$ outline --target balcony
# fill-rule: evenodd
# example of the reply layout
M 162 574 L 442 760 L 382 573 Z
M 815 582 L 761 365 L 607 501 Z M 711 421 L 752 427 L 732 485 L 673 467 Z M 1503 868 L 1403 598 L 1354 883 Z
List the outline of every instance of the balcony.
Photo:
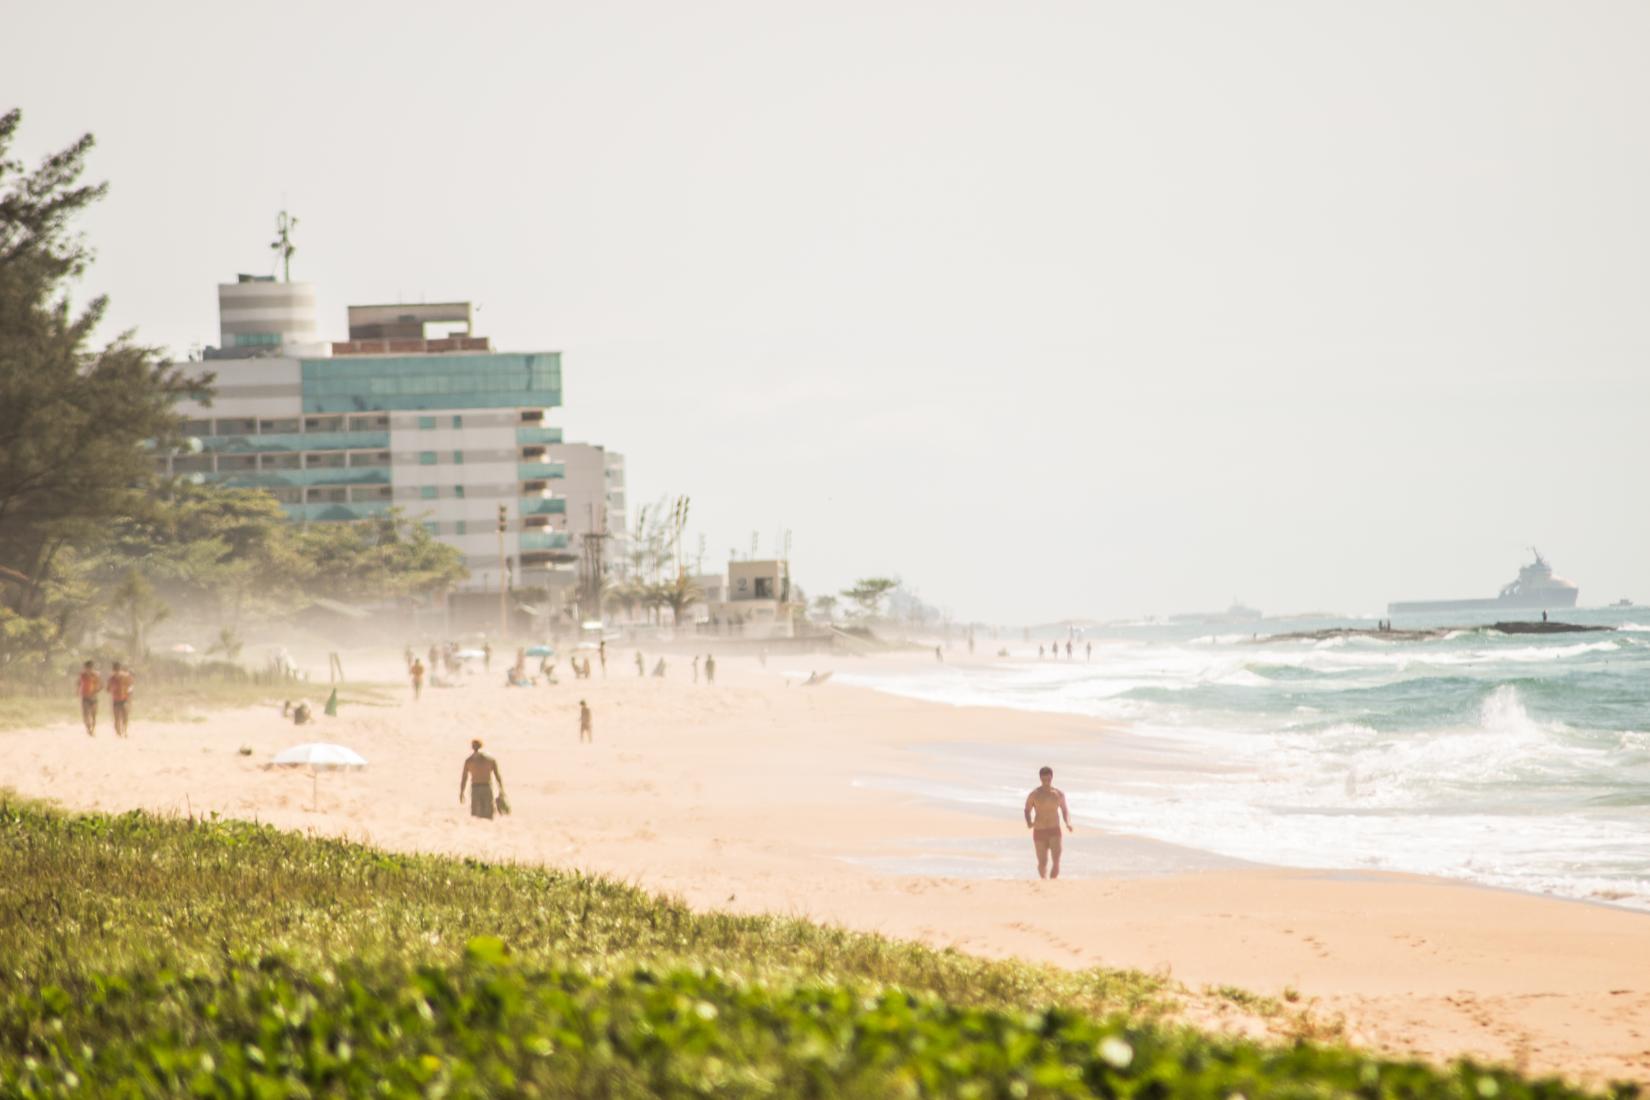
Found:
M 519 511 L 523 516 L 542 515 L 565 515 L 567 502 L 565 498 L 538 498 L 528 497 L 521 500 L 519 504 Z
M 518 479 L 525 482 L 539 481 L 563 478 L 565 472 L 563 463 L 542 462 L 518 462 Z
M 557 444 L 563 442 L 563 434 L 561 429 L 556 427 L 517 427 L 516 432 L 516 441 L 519 446 Z
M 537 532 L 530 531 L 519 534 L 519 544 L 522 551 L 567 550 L 570 537 L 564 532 Z

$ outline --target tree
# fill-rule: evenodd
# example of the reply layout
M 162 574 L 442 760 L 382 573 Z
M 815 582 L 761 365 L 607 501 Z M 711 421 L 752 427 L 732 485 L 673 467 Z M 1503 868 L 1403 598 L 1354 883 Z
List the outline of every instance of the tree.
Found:
M 867 618 L 874 618 L 879 614 L 882 599 L 899 584 L 898 580 L 884 577 L 861 578 L 851 587 L 842 591 L 842 595 L 857 604 L 861 615 Z
M 824 617 L 825 621 L 830 622 L 834 621 L 835 610 L 839 602 L 836 596 L 827 594 L 817 597 L 813 600 L 813 608 Z
M 0 634 L 0 668 L 19 656 L 18 638 L 30 647 L 62 642 L 63 609 L 51 606 L 60 568 L 74 549 L 91 549 L 106 539 L 109 520 L 131 510 L 155 481 L 154 465 L 144 442 L 174 443 L 181 423 L 173 404 L 181 397 L 205 398 L 210 375 L 188 376 L 124 334 L 99 350 L 90 343 L 108 303 L 100 296 L 77 314 L 70 305 L 69 288 L 84 272 L 91 254 L 73 229 L 74 219 L 106 192 L 106 186 L 79 182 L 93 139 L 88 135 L 30 170 L 9 155 L 22 117 L 16 109 L 0 116 L 0 564 L 14 578 L 0 585 L 0 608 L 8 625 Z
M 448 591 L 468 574 L 460 551 L 439 541 L 420 523 L 408 519 L 400 509 L 393 508 L 366 521 L 343 523 L 317 523 L 297 530 L 296 549 L 314 568 L 306 588 L 312 593 L 340 600 L 379 600 L 410 596 L 423 596 Z
M 678 573 L 676 580 L 659 586 L 658 595 L 661 605 L 671 607 L 674 625 L 681 625 L 685 611 L 703 597 L 704 593 L 700 586 L 683 571 Z

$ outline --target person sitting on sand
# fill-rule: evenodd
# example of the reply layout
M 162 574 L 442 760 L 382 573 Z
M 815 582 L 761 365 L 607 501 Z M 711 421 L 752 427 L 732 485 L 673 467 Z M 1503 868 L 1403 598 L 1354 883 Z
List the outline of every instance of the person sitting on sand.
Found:
M 78 687 L 82 717 L 88 736 L 95 736 L 98 708 L 98 694 L 103 688 L 103 681 L 96 671 L 95 662 L 87 659 L 78 678 Z
M 465 760 L 461 774 L 459 801 L 464 802 L 466 784 L 470 787 L 471 816 L 490 819 L 494 816 L 495 803 L 492 789 L 493 781 L 497 781 L 500 798 L 504 793 L 501 772 L 495 759 L 482 752 L 483 741 L 476 739 L 471 741 L 472 753 Z
M 1052 786 L 1053 772 L 1052 767 L 1044 766 L 1039 771 L 1040 785 L 1031 791 L 1025 803 L 1024 814 L 1027 827 L 1031 829 L 1037 858 L 1039 875 L 1043 878 L 1058 878 L 1062 846 L 1060 824 L 1063 817 L 1066 831 L 1072 831 L 1066 799 L 1062 791 Z
M 579 739 L 581 743 L 588 741 L 593 743 L 593 720 L 592 713 L 585 700 L 580 700 L 580 714 Z
M 301 700 L 291 712 L 291 716 L 295 725 L 309 724 L 312 720 L 312 713 L 308 700 Z

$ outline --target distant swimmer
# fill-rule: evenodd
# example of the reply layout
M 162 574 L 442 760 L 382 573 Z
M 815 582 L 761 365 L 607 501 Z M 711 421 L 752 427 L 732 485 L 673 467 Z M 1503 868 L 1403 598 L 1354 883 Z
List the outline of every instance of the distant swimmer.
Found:
M 415 701 L 420 698 L 425 674 L 425 665 L 415 657 L 409 672 Z
M 96 671 L 95 663 L 89 659 L 84 664 L 78 679 L 78 687 L 82 717 L 88 736 L 95 736 L 98 712 L 98 694 L 103 688 L 103 681 Z
M 1038 652 L 1039 659 L 1042 659 L 1045 655 L 1045 647 L 1039 643 Z
M 465 760 L 461 774 L 459 801 L 464 802 L 466 784 L 470 787 L 471 816 L 491 819 L 494 815 L 495 804 L 492 788 L 495 779 L 499 789 L 499 798 L 503 797 L 504 792 L 501 772 L 495 759 L 482 752 L 483 741 L 477 739 L 471 741 L 472 753 Z
M 1065 645 L 1066 655 L 1067 659 L 1071 659 L 1073 655 L 1073 644 L 1069 639 Z
M 1062 791 L 1052 786 L 1053 772 L 1052 767 L 1044 766 L 1039 771 L 1040 785 L 1031 791 L 1025 803 L 1024 814 L 1027 827 L 1031 829 L 1037 858 L 1039 875 L 1043 878 L 1058 878 L 1062 848 L 1061 818 L 1067 831 L 1072 831 L 1066 799 Z M 1052 856 L 1052 866 L 1048 865 Z
M 107 689 L 111 697 L 113 726 L 117 736 L 126 737 L 128 733 L 131 699 L 134 688 L 134 678 L 132 672 L 119 662 L 113 662 L 112 671 L 107 683 Z
M 942 663 L 944 662 L 942 647 L 937 645 L 934 651 L 937 662 Z
M 1086 661 L 1092 661 L 1092 655 L 1093 649 L 1092 642 L 1086 643 Z
M 580 700 L 579 738 L 580 742 L 593 742 L 593 720 L 592 713 L 585 700 Z

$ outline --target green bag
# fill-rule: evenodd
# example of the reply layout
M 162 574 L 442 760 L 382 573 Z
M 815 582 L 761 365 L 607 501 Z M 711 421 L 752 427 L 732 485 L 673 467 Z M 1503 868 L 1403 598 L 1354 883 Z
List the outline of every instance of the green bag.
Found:
M 498 813 L 502 815 L 509 815 L 511 811 L 509 804 L 505 796 L 501 793 L 495 800 L 495 808 Z

